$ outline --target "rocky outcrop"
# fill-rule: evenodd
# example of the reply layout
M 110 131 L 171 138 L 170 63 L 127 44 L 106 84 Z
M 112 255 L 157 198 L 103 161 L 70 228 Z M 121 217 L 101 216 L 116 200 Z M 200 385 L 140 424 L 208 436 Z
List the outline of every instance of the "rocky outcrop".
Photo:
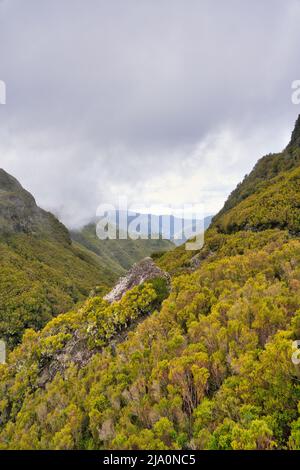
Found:
M 71 242 L 68 230 L 50 213 L 38 207 L 34 198 L 29 192 L 25 190 L 17 180 L 0 168 L 0 234 L 5 235 L 16 234 L 20 233 L 33 234 L 48 236 L 57 240 L 70 244 Z
M 111 303 L 120 300 L 126 292 L 134 287 L 139 285 L 146 281 L 159 277 L 165 278 L 169 283 L 170 279 L 168 274 L 160 269 L 149 256 L 140 262 L 135 264 L 128 272 L 126 276 L 122 277 L 116 285 L 104 298 L 106 300 Z
M 300 115 L 299 115 L 296 121 L 294 130 L 293 131 L 291 138 L 291 140 L 287 148 L 288 149 L 293 146 L 300 147 Z
M 38 381 L 38 387 L 44 387 L 48 382 L 52 381 L 55 376 L 58 372 L 63 376 L 66 369 L 73 363 L 80 367 L 84 367 L 95 353 L 95 350 L 89 350 L 87 342 L 87 338 L 81 338 L 79 332 L 76 331 L 71 339 L 64 348 L 47 361 L 44 364 L 42 360 L 40 366 L 41 370 Z
M 40 372 L 38 382 L 39 387 L 45 387 L 48 382 L 52 381 L 58 371 L 63 377 L 66 369 L 73 363 L 80 368 L 85 366 L 95 354 L 101 351 L 103 347 L 95 347 L 90 349 L 88 345 L 89 333 L 77 330 L 72 333 L 72 337 L 61 350 L 57 351 L 53 356 L 44 358 L 40 363 Z M 121 278 L 112 291 L 103 299 L 111 303 L 121 299 L 125 293 L 134 287 L 156 278 L 162 278 L 166 280 L 169 287 L 170 279 L 169 275 L 158 267 L 151 258 L 144 258 L 141 262 L 137 263 L 129 270 L 127 275 Z M 136 328 L 137 324 L 145 319 L 145 312 L 142 312 L 138 318 L 122 327 L 118 332 L 105 341 L 105 346 L 110 345 L 114 350 L 118 343 L 126 340 L 129 332 Z M 150 310 L 147 315 L 151 314 Z

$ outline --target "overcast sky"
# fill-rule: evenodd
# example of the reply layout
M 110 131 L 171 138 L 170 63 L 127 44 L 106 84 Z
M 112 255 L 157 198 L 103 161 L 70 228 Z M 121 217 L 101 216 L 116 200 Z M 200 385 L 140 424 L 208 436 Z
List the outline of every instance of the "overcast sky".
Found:
M 127 196 L 129 200 L 147 205 L 161 203 L 182 204 L 196 202 L 204 204 L 206 214 L 218 212 L 230 192 L 260 157 L 267 153 L 281 150 L 286 145 L 300 107 L 291 103 L 291 82 L 300 78 L 300 0 L 294 0 L 92 0 L 0 0 L 0 79 L 7 83 L 7 105 L 0 105 L 0 166 L 18 178 L 22 184 L 34 194 L 39 205 L 56 213 L 68 226 L 74 226 L 93 216 L 99 203 L 116 201 L 119 195 Z

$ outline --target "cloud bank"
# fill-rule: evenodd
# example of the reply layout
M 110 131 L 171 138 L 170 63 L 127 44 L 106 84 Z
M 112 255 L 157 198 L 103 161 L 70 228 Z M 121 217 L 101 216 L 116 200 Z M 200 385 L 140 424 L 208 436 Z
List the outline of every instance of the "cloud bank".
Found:
M 77 226 L 92 217 L 101 202 L 115 202 L 120 194 L 145 205 L 164 203 L 180 204 L 198 202 L 204 204 L 206 213 L 214 213 L 220 209 L 226 197 L 259 157 L 272 151 L 280 151 L 287 143 L 292 126 L 300 110 L 291 100 L 291 83 L 299 78 L 300 4 L 299 0 L 255 0 L 250 2 L 211 0 L 162 0 L 158 1 L 138 0 L 44 0 L 5 0 L 0 3 L 0 77 L 7 85 L 6 105 L 0 107 L 0 166 L 15 175 L 35 196 L 40 205 L 55 212 L 68 226 Z

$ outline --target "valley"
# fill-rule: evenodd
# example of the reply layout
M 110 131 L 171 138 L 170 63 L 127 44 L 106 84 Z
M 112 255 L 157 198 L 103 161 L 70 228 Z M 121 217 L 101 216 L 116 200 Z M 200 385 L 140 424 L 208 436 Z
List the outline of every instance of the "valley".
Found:
M 183 245 L 163 253 L 154 253 L 146 265 L 155 276 L 143 276 L 148 269 L 138 264 L 132 271 L 139 273 L 132 282 L 130 271 L 113 294 L 107 294 L 115 281 L 107 275 L 105 286 L 96 289 L 78 306 L 74 300 L 67 312 L 45 320 L 45 326 L 29 327 L 9 354 L 7 364 L 0 365 L 0 449 L 18 449 L 205 450 L 267 450 L 300 448 L 300 389 L 297 370 L 292 361 L 292 342 L 300 338 L 300 187 L 299 183 L 300 147 L 300 118 L 298 118 L 289 145 L 281 152 L 263 157 L 232 193 L 205 233 L 205 247 L 195 252 L 186 251 Z M 117 273 L 122 275 L 132 262 L 133 247 L 115 246 L 113 255 L 100 245 L 89 226 L 73 236 L 73 246 L 64 230 L 51 218 L 59 248 L 55 257 L 53 246 L 49 252 L 61 268 L 60 274 L 63 279 L 66 259 L 79 265 L 57 296 L 62 303 L 68 286 L 77 297 L 81 289 L 79 277 L 85 288 L 102 275 L 97 258 L 106 260 L 103 266 L 119 266 Z M 20 250 L 29 225 L 17 221 L 19 235 L 1 242 L 2 261 L 9 279 L 13 265 L 16 282 L 7 281 L 2 269 L 2 300 L 10 286 L 22 286 L 26 259 L 28 275 L 50 271 L 43 285 L 52 299 L 51 285 L 62 286 L 53 274 L 54 266 L 35 249 L 29 254 L 37 235 L 30 235 L 25 253 Z M 10 328 L 10 313 L 16 310 L 6 299 L 5 324 L 2 319 L 2 334 Z M 36 293 L 32 292 L 27 317 L 38 318 L 40 310 L 33 310 Z M 14 325 L 16 331 L 25 329 L 24 313 L 20 310 Z M 30 219 L 30 224 L 45 233 L 45 226 L 40 217 Z M 80 269 L 90 266 L 90 278 L 81 278 Z M 10 298 L 16 300 L 23 290 L 19 287 Z M 6 231 L 13 223 L 5 220 Z M 40 249 L 51 242 L 42 240 Z

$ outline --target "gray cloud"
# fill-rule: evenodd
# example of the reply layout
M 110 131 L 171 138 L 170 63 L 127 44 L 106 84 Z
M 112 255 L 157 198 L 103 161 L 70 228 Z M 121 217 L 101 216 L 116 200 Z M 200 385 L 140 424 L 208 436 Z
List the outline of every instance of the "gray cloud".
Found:
M 251 2 L 212 0 L 152 0 L 47 0 L 11 0 L 0 3 L 0 79 L 7 83 L 7 105 L 0 107 L 0 165 L 18 177 L 26 187 L 34 193 L 41 205 L 60 213 L 63 220 L 73 225 L 94 214 L 98 203 L 116 199 L 120 191 L 133 200 L 146 203 L 202 201 L 209 212 L 218 210 L 226 196 L 260 156 L 266 152 L 280 150 L 286 143 L 290 129 L 300 109 L 291 103 L 291 82 L 299 77 L 300 4 L 298 0 L 255 0 Z

